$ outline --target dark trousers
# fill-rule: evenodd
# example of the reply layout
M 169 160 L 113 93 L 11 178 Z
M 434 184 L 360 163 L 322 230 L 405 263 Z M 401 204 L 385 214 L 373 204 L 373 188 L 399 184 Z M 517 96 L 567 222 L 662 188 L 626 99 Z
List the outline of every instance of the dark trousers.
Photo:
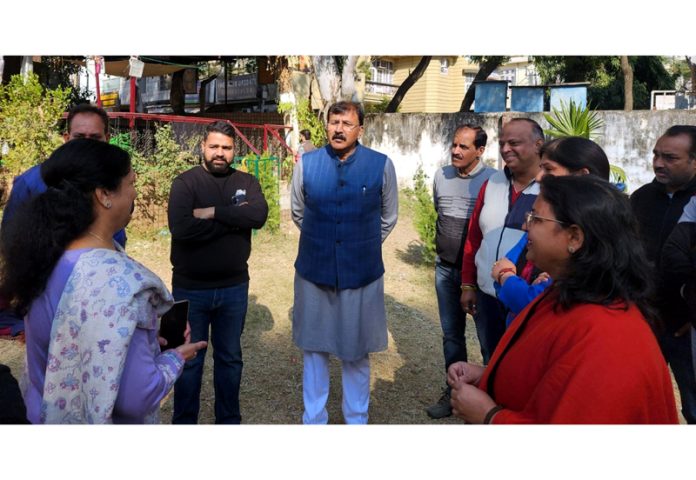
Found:
M 474 316 L 479 341 L 484 364 L 488 364 L 490 359 L 506 329 L 506 308 L 496 297 L 488 295 L 481 291 L 477 292 L 477 312 Z
M 688 331 L 683 335 L 679 337 L 674 337 L 673 331 L 668 331 L 661 334 L 658 338 L 662 352 L 671 369 L 678 386 L 682 407 L 682 413 L 688 424 L 696 424 L 696 376 L 694 370 L 694 365 L 692 359 L 691 336 Z
M 438 261 L 436 264 L 435 283 L 440 321 L 443 334 L 443 351 L 446 371 L 455 362 L 467 360 L 467 352 L 465 332 L 466 322 L 466 314 L 461 307 L 460 301 L 461 291 L 461 271 L 455 267 L 449 266 Z
M 191 329 L 191 342 L 204 340 L 208 341 L 210 331 L 210 340 L 213 348 L 215 405 L 215 423 L 220 424 L 241 424 L 241 417 L 239 405 L 239 392 L 243 365 L 241 346 L 241 340 L 248 303 L 248 282 L 231 287 L 200 290 L 192 290 L 174 287 L 173 295 L 176 300 L 189 300 L 189 321 Z M 200 405 L 200 395 L 206 349 L 199 351 L 197 356 L 185 364 L 182 374 L 175 384 L 174 391 L 174 407 L 172 424 L 197 424 Z

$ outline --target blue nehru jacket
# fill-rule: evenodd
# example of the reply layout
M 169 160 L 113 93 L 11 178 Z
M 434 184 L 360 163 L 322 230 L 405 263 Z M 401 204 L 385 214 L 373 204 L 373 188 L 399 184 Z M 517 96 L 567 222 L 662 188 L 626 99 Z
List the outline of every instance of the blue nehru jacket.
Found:
M 381 250 L 381 213 L 383 176 L 386 159 L 385 155 L 358 144 L 354 153 L 342 163 L 329 145 L 302 155 L 303 183 L 305 206 L 298 252 L 295 268 L 302 277 L 314 283 L 340 289 L 357 288 L 367 285 L 382 276 L 384 272 Z

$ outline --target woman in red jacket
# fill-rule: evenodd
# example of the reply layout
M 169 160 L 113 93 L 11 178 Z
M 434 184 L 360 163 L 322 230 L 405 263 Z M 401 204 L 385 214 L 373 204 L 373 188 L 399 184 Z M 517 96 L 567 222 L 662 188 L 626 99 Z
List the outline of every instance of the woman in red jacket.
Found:
M 515 318 L 496 349 L 487 368 L 459 361 L 449 367 L 448 381 L 452 387 L 452 412 L 470 423 L 575 423 L 596 424 L 619 423 L 678 423 L 671 379 L 650 325 L 654 315 L 648 303 L 652 290 L 646 258 L 637 235 L 637 227 L 627 198 L 608 182 L 592 176 L 545 177 L 541 182 L 541 192 L 525 220 L 529 236 L 528 258 L 555 279 L 554 284 Z

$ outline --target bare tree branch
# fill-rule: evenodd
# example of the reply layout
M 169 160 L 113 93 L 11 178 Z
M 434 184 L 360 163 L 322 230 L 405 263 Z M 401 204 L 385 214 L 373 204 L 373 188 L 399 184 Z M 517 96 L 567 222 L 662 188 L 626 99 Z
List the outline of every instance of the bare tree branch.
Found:
M 621 68 L 623 73 L 624 79 L 624 111 L 633 111 L 633 69 L 629 61 L 628 56 L 621 55 L 620 59 L 621 63 Z
M 460 112 L 465 112 L 470 111 L 475 98 L 475 82 L 486 80 L 491 73 L 499 66 L 506 61 L 510 57 L 496 56 L 491 56 L 487 57 L 480 57 L 479 66 L 479 70 L 474 78 L 465 95 L 460 108 Z
M 392 113 L 396 112 L 405 95 L 408 91 L 423 75 L 430 63 L 432 56 L 423 56 L 414 70 L 413 70 L 399 87 L 391 100 L 387 106 L 385 112 L 388 113 Z

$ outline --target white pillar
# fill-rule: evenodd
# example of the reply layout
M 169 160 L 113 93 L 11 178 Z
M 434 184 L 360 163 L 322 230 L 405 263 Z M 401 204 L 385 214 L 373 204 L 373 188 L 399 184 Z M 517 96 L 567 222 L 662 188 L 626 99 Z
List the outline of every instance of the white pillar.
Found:
M 22 59 L 21 68 L 20 72 L 23 78 L 26 80 L 29 74 L 33 73 L 33 61 L 32 56 L 23 56 Z

